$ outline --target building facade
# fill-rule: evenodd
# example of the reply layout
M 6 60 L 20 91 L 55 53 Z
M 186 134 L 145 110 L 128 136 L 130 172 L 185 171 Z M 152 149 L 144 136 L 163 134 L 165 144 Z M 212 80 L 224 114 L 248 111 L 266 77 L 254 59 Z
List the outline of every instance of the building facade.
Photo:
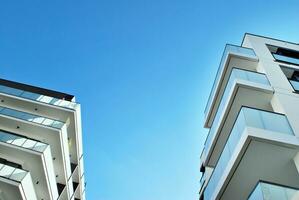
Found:
M 205 110 L 205 118 L 204 127 L 210 129 L 201 156 L 201 167 L 202 177 L 200 181 L 199 200 L 206 200 L 292 200 L 299 199 L 299 87 L 299 44 L 279 40 L 251 34 L 245 34 L 241 46 L 226 45 Z
M 74 96 L 67 94 L 28 85 L 2 79 L 0 79 L 0 200 L 85 200 L 85 188 L 81 123 L 81 115 L 80 104 L 76 103 Z

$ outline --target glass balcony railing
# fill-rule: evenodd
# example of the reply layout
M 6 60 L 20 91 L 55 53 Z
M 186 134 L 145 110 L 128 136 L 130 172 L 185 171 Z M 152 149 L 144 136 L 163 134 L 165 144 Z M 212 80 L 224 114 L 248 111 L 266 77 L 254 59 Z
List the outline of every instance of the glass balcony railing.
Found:
M 289 80 L 289 81 L 291 84 L 294 90 L 298 92 L 299 90 L 299 82 L 294 80 Z
M 32 114 L 16 110 L 13 109 L 0 106 L 0 114 L 12 117 L 30 122 L 31 122 L 44 125 L 49 127 L 61 129 L 64 124 L 63 122 L 56 120 Z
M 200 179 L 200 186 L 203 186 L 205 179 L 206 179 L 205 174 L 206 173 L 203 173 Z
M 234 54 L 245 57 L 252 57 L 256 58 L 256 55 L 253 49 L 237 46 L 229 44 L 227 44 L 225 48 L 221 59 L 220 64 L 217 71 L 216 77 L 213 84 L 212 89 L 209 96 L 204 112 L 206 117 L 207 115 L 207 113 L 211 106 L 213 98 L 214 98 L 216 92 L 216 88 L 220 80 L 220 76 L 225 66 L 224 66 L 226 61 L 229 54 Z
M 284 115 L 255 109 L 246 107 L 242 107 L 239 113 L 231 132 L 214 170 L 209 181 L 205 191 L 205 197 L 207 200 L 211 199 L 213 193 L 228 163 L 230 162 L 231 156 L 233 153 L 246 126 L 247 127 L 251 127 L 278 132 L 284 134 L 294 135 L 292 130 L 287 119 Z
M 295 200 L 299 198 L 299 190 L 297 189 L 292 188 L 284 186 L 262 182 L 259 182 L 252 193 L 248 199 L 249 200 Z
M 275 60 L 284 62 L 292 64 L 299 65 L 299 59 L 297 58 L 290 57 L 286 56 L 273 53 L 274 54 L 272 54 L 275 59 Z
M 3 93 L 31 100 L 48 104 L 61 107 L 72 109 L 74 109 L 76 108 L 78 104 L 74 102 L 64 100 L 55 98 L 53 97 L 43 95 L 26 91 L 9 87 L 8 86 L 0 85 L 0 92 Z
M 42 152 L 46 149 L 47 145 L 47 144 L 33 140 L 17 135 L 16 135 L 3 131 L 0 130 L 0 142 L 2 142 L 25 148 L 40 152 Z
M 7 165 L 0 163 L 0 177 L 5 177 L 3 178 L 9 179 L 15 181 L 21 182 L 25 176 L 26 176 L 28 172 L 24 170 Z
M 254 72 L 245 70 L 242 70 L 237 68 L 233 68 L 229 79 L 226 86 L 219 105 L 211 127 L 208 134 L 204 147 L 204 151 L 207 151 L 203 154 L 207 156 L 207 152 L 210 148 L 212 143 L 212 141 L 220 123 L 220 119 L 224 111 L 224 107 L 226 104 L 229 98 L 230 92 L 236 79 L 239 79 L 261 84 L 265 85 L 270 86 L 270 84 L 268 80 L 264 74 Z

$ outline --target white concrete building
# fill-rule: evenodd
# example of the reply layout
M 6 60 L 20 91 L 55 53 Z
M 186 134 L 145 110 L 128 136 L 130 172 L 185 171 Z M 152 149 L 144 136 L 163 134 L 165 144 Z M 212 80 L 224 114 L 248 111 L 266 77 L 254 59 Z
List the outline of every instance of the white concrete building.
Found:
M 281 200 L 299 200 L 299 194 L 299 62 L 299 44 L 264 37 L 245 33 L 241 46 L 226 45 L 214 83 L 205 110 L 205 121 L 204 125 L 209 131 L 201 157 L 201 169 L 203 173 L 199 195 L 200 200 Z
M 63 93 L 6 80 L 0 78 L 0 200 L 85 200 L 85 188 L 81 123 L 81 115 L 80 104 L 76 103 L 74 96 Z

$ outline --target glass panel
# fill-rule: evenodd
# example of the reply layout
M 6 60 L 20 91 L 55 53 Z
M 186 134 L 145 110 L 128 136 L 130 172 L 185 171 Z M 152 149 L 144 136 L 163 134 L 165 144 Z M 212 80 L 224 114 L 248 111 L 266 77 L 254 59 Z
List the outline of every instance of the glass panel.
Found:
M 32 149 L 35 145 L 37 142 L 32 140 L 27 140 L 22 146 L 25 148 Z
M 57 121 L 55 120 L 52 125 L 52 127 L 61 128 L 63 128 L 61 127 L 65 124 L 59 121 Z
M 20 181 L 25 177 L 28 172 L 25 171 L 20 169 L 15 169 L 15 170 L 11 176 L 10 179 L 12 179 L 16 181 Z
M 251 194 L 249 198 L 247 199 L 250 200 L 264 200 L 262 190 L 259 184 L 258 184 L 254 190 Z
M 0 91 L 3 92 L 5 87 L 7 86 L 0 85 Z
M 268 79 L 263 77 L 263 74 L 255 75 L 257 74 L 251 73 L 247 73 L 247 77 L 248 79 L 246 80 L 253 82 L 262 84 L 266 85 L 270 85 L 269 81 L 268 80 Z
M 36 116 L 32 115 L 33 114 L 23 113 L 23 116 L 22 114 L 21 119 L 28 121 L 33 121 L 34 120 Z
M 18 89 L 12 88 L 5 86 L 4 86 L 1 88 L 1 92 L 5 92 L 4 93 L 16 96 L 19 96 L 23 91 Z
M 39 100 L 42 102 L 46 103 L 50 103 L 53 98 L 48 96 L 44 96 Z
M 261 186 L 264 198 L 266 199 L 277 200 L 286 200 L 286 195 L 283 188 L 275 185 L 272 185 L 261 183 Z
M 294 189 L 286 188 L 285 192 L 288 200 L 294 200 L 299 198 L 299 191 Z
M 19 118 L 21 115 L 20 114 L 22 113 L 17 113 L 17 112 L 11 109 L 3 108 L 5 109 L 1 110 L 1 113 L 5 115 L 15 117 L 15 116 Z
M 18 146 L 22 146 L 26 140 L 27 139 L 19 137 L 15 139 L 12 143 L 13 144 Z
M 39 96 L 43 96 L 35 93 L 25 91 L 22 95 L 21 93 L 21 97 L 22 97 L 33 100 L 37 100 L 41 97 Z
M 71 102 L 65 101 L 61 101 L 59 105 L 63 107 L 68 107 L 70 103 Z
M 37 142 L 33 149 L 34 150 L 41 152 L 43 152 L 46 148 L 47 146 L 48 145 L 43 143 Z
M 50 104 L 55 105 L 59 105 L 59 104 L 62 100 L 54 98 L 53 97 L 50 103 Z
M 257 111 L 249 108 L 245 108 L 243 109 L 247 112 L 243 112 L 246 122 L 247 125 L 250 126 L 258 128 L 263 128 L 264 126 L 262 119 L 261 114 L 260 112 L 255 112 Z
M 1 170 L 0 172 L 0 176 L 2 176 L 8 178 L 10 177 L 12 173 L 15 169 L 15 168 L 5 165 L 4 166 Z
M 293 132 L 290 126 L 289 125 L 287 120 L 285 116 L 283 115 L 273 115 L 272 113 L 266 112 L 261 112 L 262 120 L 264 124 L 264 127 L 262 128 L 269 130 L 277 132 L 287 133 L 289 134 L 293 134 Z
M 41 123 L 44 125 L 51 126 L 53 124 L 53 120 L 51 119 L 46 119 Z
M 40 117 L 36 116 L 37 117 L 34 117 L 32 121 L 39 124 L 44 123 L 42 122 L 46 119 L 44 117 Z
M 248 71 L 236 69 L 232 69 L 232 73 L 234 76 L 234 78 L 240 78 L 238 79 L 248 80 L 248 74 L 247 76 Z
M 299 82 L 298 81 L 290 80 L 290 82 L 292 85 L 294 89 L 294 90 L 299 91 Z
M 284 186 L 281 186 L 273 184 L 268 183 L 260 182 L 256 187 L 248 199 L 251 200 L 291 200 L 298 199 L 298 195 L 299 195 L 298 189 L 295 189 Z
M 8 143 L 12 143 L 17 137 L 13 135 L 9 134 L 6 133 L 1 131 L 0 134 L 0 140 L 3 142 Z

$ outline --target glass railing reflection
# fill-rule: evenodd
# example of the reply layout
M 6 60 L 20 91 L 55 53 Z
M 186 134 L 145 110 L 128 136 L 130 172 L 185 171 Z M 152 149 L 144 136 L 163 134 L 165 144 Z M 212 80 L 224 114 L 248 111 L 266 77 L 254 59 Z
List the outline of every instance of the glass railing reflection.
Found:
M 226 46 L 222 56 L 220 64 L 218 68 L 217 72 L 208 100 L 207 104 L 204 111 L 205 115 L 207 115 L 208 108 L 209 109 L 210 109 L 212 101 L 216 92 L 216 87 L 220 79 L 221 72 L 222 72 L 228 55 L 231 54 L 241 55 L 245 57 L 256 57 L 256 55 L 253 49 L 228 44 Z
M 299 90 L 299 82 L 294 80 L 289 80 L 291 84 L 294 89 L 294 90 L 298 92 Z
M 15 181 L 21 182 L 25 176 L 26 176 L 28 172 L 24 170 L 7 165 L 0 163 L 0 177 L 5 177 L 3 178 L 9 179 Z
M 292 135 L 294 134 L 285 115 L 255 109 L 246 107 L 242 107 L 239 113 L 231 132 L 218 161 L 210 179 L 206 188 L 205 193 L 205 197 L 209 200 L 212 196 L 215 189 L 228 163 L 230 162 L 231 156 L 240 139 L 245 127 L 251 127 L 263 129 L 281 133 L 286 134 Z
M 29 149 L 40 152 L 42 152 L 46 149 L 47 145 L 47 144 L 37 141 L 27 138 L 17 135 L 12 134 L 5 131 L 0 130 L 0 142 L 2 142 L 15 145 L 21 147 Z
M 71 109 L 75 109 L 76 108 L 78 104 L 74 102 L 63 100 L 48 96 L 30 92 L 22 90 L 9 87 L 8 86 L 0 85 L 0 92 L 3 93 L 19 97 L 40 102 L 57 106 Z
M 215 116 L 212 125 L 210 129 L 205 143 L 205 147 L 204 150 L 207 151 L 210 149 L 214 135 L 215 135 L 220 123 L 220 119 L 224 111 L 224 106 L 227 104 L 231 90 L 236 80 L 238 79 L 253 82 L 251 83 L 256 83 L 265 85 L 270 86 L 270 84 L 268 80 L 264 74 L 254 72 L 245 70 L 242 70 L 237 68 L 233 68 L 229 79 L 226 86 Z M 206 156 L 206 151 L 205 154 Z
M 56 128 L 61 129 L 64 124 L 63 122 L 56 120 L 32 114 L 13 109 L 0 106 L 0 114 L 12 117 L 23 120 L 35 123 L 40 124 L 54 128 Z
M 299 199 L 299 190 L 297 189 L 279 185 L 262 182 L 259 182 L 252 193 L 248 199 L 249 200 L 295 200 Z

